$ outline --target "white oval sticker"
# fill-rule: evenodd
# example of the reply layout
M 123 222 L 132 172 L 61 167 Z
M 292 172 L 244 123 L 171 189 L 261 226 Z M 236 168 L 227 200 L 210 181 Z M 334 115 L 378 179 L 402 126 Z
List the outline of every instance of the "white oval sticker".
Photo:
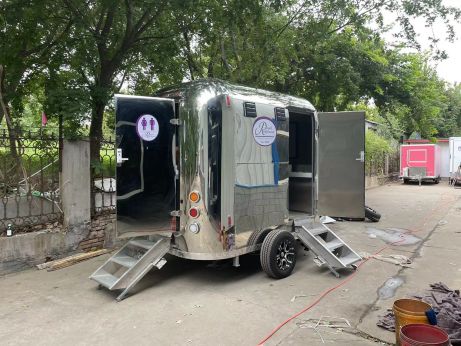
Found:
M 275 141 L 277 132 L 276 127 L 274 123 L 271 118 L 265 117 L 260 117 L 256 119 L 253 125 L 253 136 L 256 142 L 260 145 L 265 146 L 269 146 Z
M 159 132 L 159 125 L 157 119 L 153 116 L 148 114 L 144 114 L 139 117 L 136 123 L 136 128 L 138 136 L 142 139 L 146 141 L 152 141 L 158 136 Z

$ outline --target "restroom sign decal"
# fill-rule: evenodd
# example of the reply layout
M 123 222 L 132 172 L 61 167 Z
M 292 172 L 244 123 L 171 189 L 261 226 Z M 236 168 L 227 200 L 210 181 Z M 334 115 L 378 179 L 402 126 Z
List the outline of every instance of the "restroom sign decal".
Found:
M 148 114 L 144 114 L 139 117 L 136 123 L 136 127 L 137 133 L 140 138 L 145 141 L 152 141 L 158 136 L 159 132 L 159 125 L 157 119 L 153 116 Z

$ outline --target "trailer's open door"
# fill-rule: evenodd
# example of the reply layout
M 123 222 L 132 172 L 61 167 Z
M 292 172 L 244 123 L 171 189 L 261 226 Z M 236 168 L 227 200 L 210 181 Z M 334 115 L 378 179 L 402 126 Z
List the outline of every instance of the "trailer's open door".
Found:
M 364 124 L 365 112 L 343 112 L 327 113 L 318 113 L 319 128 L 318 157 L 318 214 L 341 217 L 358 218 L 364 218 L 365 190 L 364 153 L 365 147 L 365 128 Z
M 461 164 L 461 137 L 452 137 L 449 139 L 450 161 L 449 166 L 449 170 L 450 176 L 454 176 L 452 175 L 457 172 L 459 167 Z
M 171 211 L 175 210 L 176 198 L 176 177 L 177 167 L 175 167 L 176 145 L 175 126 L 170 122 L 175 116 L 174 103 L 172 99 L 116 95 L 116 118 L 117 164 L 116 176 L 117 184 L 117 236 L 128 237 L 151 234 L 155 232 L 171 230 Z

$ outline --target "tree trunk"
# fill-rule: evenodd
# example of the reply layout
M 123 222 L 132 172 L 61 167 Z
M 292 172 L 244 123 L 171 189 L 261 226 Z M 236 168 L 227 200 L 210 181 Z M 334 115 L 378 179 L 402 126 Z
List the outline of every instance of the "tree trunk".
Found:
M 7 125 L 9 136 L 9 140 L 11 155 L 14 161 L 16 161 L 18 175 L 22 174 L 24 179 L 25 185 L 25 192 L 29 194 L 29 187 L 27 173 L 23 164 L 21 158 L 18 153 L 17 146 L 17 137 L 16 130 L 12 121 L 9 107 L 8 103 L 5 99 L 4 86 L 4 79 L 5 73 L 3 65 L 0 65 L 0 106 Z M 19 140 L 18 143 L 19 146 Z
M 93 191 L 94 184 L 95 170 L 95 164 L 98 164 L 100 161 L 100 151 L 103 134 L 102 133 L 103 116 L 105 107 L 105 103 L 101 99 L 93 101 L 92 112 L 91 124 L 90 131 L 90 161 L 91 165 L 90 176 L 90 180 L 91 191 Z M 90 201 L 91 205 L 91 215 L 93 215 L 95 210 L 95 196 L 92 192 Z
M 104 110 L 106 105 L 105 101 L 99 100 L 94 100 L 93 102 L 91 123 L 90 132 L 90 153 L 92 162 L 99 162 L 100 158 L 100 153 L 101 143 L 103 135 L 102 130 Z
M 3 65 L 0 65 L 0 103 L 2 114 L 5 118 L 6 124 L 8 129 L 10 146 L 10 150 L 13 157 L 15 160 L 18 156 L 16 141 L 15 130 L 11 119 L 10 112 L 7 99 L 5 101 L 4 81 L 4 77 L 5 73 Z

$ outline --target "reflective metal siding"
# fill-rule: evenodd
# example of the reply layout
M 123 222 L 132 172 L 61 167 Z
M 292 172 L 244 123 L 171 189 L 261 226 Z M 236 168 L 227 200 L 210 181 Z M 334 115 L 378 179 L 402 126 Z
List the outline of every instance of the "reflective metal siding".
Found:
M 282 224 L 287 212 L 287 184 L 274 184 L 274 166 L 271 148 L 260 149 L 251 145 L 247 147 L 238 145 L 254 143 L 250 127 L 256 118 L 250 118 L 252 123 L 245 121 L 241 122 L 238 117 L 243 115 L 243 101 L 253 102 L 265 106 L 265 114 L 274 119 L 274 107 L 286 108 L 291 107 L 315 112 L 314 107 L 307 100 L 263 90 L 234 85 L 218 80 L 198 80 L 170 89 L 160 91 L 158 95 L 180 100 L 179 117 L 181 122 L 180 133 L 180 196 L 181 202 L 180 232 L 174 236 L 179 250 L 174 254 L 185 257 L 199 259 L 226 258 L 225 253 L 235 254 L 238 249 L 246 247 L 249 234 L 235 233 L 239 213 L 250 211 L 251 216 L 242 221 L 241 231 L 253 231 L 269 225 Z M 221 218 L 216 221 L 207 212 L 209 175 L 208 164 L 208 146 L 207 103 L 216 97 L 220 98 L 222 107 L 223 132 L 222 143 Z M 279 155 L 278 179 L 280 183 L 287 176 L 288 154 L 288 118 L 285 125 L 277 125 L 277 140 L 275 144 Z M 200 204 L 201 216 L 195 220 L 189 218 L 187 212 L 191 205 L 188 200 L 188 195 L 193 189 L 201 192 L 202 200 Z M 264 187 L 250 192 L 249 188 L 235 186 L 237 181 L 257 183 L 267 181 L 274 185 L 268 188 Z M 201 231 L 196 235 L 187 230 L 191 221 L 197 221 L 201 224 Z M 262 165 L 259 167 L 238 167 L 238 162 L 248 165 Z M 230 96 L 231 106 L 226 106 L 226 96 Z M 231 227 L 227 224 L 230 216 Z M 234 104 L 237 99 L 240 103 Z
M 361 156 L 361 152 L 364 152 L 364 138 L 365 134 L 364 123 L 365 112 L 340 112 L 336 113 L 318 113 L 319 121 L 318 172 L 318 215 L 341 216 L 356 218 L 364 218 L 365 195 L 364 186 L 364 161 Z

